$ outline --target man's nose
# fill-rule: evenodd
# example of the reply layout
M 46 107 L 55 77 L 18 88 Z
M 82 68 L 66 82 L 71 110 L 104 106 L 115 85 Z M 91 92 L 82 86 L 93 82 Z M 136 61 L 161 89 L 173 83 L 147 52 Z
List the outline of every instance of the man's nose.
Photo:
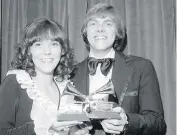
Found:
M 103 24 L 99 24 L 98 29 L 97 28 L 98 32 L 103 32 L 104 30 Z

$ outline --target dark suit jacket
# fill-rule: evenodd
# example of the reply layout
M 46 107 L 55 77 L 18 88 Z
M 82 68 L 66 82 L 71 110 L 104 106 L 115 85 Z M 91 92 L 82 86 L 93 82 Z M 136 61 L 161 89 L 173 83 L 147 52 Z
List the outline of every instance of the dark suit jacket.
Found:
M 129 121 L 128 127 L 125 134 L 166 134 L 166 124 L 164 120 L 164 113 L 160 94 L 159 85 L 156 73 L 153 65 L 151 61 L 146 59 L 134 56 L 127 56 L 120 52 L 116 52 L 115 57 L 115 62 L 113 68 L 112 76 L 112 80 L 116 93 L 118 100 L 119 105 L 124 109 L 128 117 Z M 87 63 L 87 58 L 83 62 L 79 63 L 74 77 L 72 80 L 77 89 L 83 94 L 88 95 L 89 85 L 89 75 Z

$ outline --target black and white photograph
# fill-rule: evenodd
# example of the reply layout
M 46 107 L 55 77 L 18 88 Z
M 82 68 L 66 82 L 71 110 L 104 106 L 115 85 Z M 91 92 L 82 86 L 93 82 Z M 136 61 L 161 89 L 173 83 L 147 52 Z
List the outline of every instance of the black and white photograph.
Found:
M 177 0 L 0 0 L 0 135 L 176 135 L 176 74 L 177 61 L 176 52 L 176 20 L 177 22 L 176 13 Z

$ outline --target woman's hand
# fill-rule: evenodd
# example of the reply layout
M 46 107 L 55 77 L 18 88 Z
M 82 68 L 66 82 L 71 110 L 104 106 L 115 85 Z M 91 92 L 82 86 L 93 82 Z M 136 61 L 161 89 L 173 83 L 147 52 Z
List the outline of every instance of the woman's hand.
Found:
M 93 128 L 92 127 L 91 123 L 87 122 L 71 121 L 61 121 L 59 122 L 54 122 L 50 128 L 49 129 L 49 133 L 52 134 L 70 135 L 84 135 L 89 134 L 89 130 Z
M 89 130 L 93 129 L 92 128 L 92 127 L 91 123 L 87 122 L 83 122 L 83 124 L 78 125 L 74 126 L 70 129 L 70 133 L 68 134 L 73 135 L 89 135 Z
M 79 124 L 82 124 L 82 122 L 76 121 L 62 121 L 58 122 L 60 121 L 55 121 L 49 129 L 49 133 L 52 134 L 69 134 L 69 132 L 71 128 L 71 127 L 75 126 Z

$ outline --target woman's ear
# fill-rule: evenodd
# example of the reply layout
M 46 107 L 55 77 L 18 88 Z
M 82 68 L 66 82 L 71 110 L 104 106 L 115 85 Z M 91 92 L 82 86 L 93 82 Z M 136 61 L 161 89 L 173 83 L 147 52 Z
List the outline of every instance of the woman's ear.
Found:
M 65 54 L 65 52 L 66 52 L 64 48 L 62 48 L 61 51 L 61 56 Z
M 118 31 L 120 30 L 116 29 L 115 36 L 115 38 L 121 37 L 120 36 Z
M 27 50 L 27 55 L 32 57 L 31 50 L 30 46 Z

